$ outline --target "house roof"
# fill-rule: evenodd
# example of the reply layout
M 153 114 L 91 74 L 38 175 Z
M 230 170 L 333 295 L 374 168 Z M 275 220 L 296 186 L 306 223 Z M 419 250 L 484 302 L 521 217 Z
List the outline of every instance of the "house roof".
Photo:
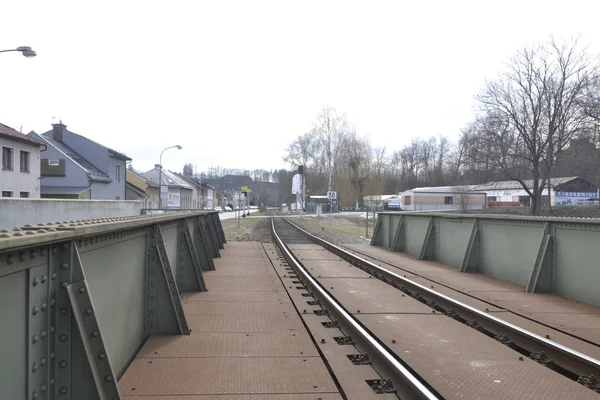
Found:
M 17 131 L 9 126 L 0 123 L 0 136 L 10 139 L 15 140 L 26 143 L 32 145 L 36 145 L 40 146 L 45 145 L 42 141 L 37 140 L 22 133 Z
M 392 195 L 373 195 L 365 196 L 363 199 L 363 200 L 368 201 L 383 201 L 388 200 L 393 198 L 397 198 L 399 196 L 396 194 Z
M 82 138 L 88 141 L 93 143 L 98 146 L 107 150 L 108 150 L 109 154 L 126 161 L 132 161 L 132 159 L 124 154 L 101 144 L 84 136 L 78 134 L 66 129 L 66 126 L 61 123 L 59 125 L 63 127 L 65 131 L 69 132 L 69 133 Z M 44 133 L 40 136 L 48 137 L 52 138 L 53 130 Z
M 182 174 L 176 173 L 174 173 L 175 175 L 190 185 L 197 188 L 201 188 L 202 187 L 200 182 L 193 178 L 187 177 Z
M 435 192 L 439 193 L 444 192 L 459 192 L 467 190 L 471 192 L 482 191 L 507 190 L 516 189 L 523 189 L 522 185 L 518 182 L 513 180 L 514 181 L 504 181 L 490 182 L 482 184 L 474 185 L 441 186 L 435 187 L 420 187 L 409 190 L 412 192 Z M 559 177 L 557 178 L 551 178 L 551 184 L 553 188 L 580 178 L 578 177 Z M 528 188 L 533 188 L 533 179 L 529 179 L 523 181 Z
M 35 132 L 31 132 L 30 135 L 35 135 L 69 159 L 86 172 L 92 180 L 100 182 L 112 182 L 112 179 L 105 174 L 79 154 L 62 142 L 53 139 L 47 136 L 39 135 Z
M 500 181 L 496 182 L 491 182 L 479 185 L 470 185 L 471 190 L 497 190 L 520 189 L 524 188 L 519 182 L 515 181 Z M 555 187 L 574 180 L 580 177 L 560 177 L 558 178 L 551 178 L 550 184 Z M 525 185 L 529 188 L 533 187 L 533 179 L 529 179 L 524 181 Z

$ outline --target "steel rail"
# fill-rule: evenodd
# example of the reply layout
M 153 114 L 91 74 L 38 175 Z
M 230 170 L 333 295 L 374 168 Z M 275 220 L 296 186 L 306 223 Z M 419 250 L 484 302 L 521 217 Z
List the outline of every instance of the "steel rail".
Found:
M 388 277 L 401 282 L 407 287 L 450 305 L 460 310 L 477 317 L 489 326 L 500 327 L 502 331 L 508 331 L 524 339 L 526 343 L 531 342 L 538 344 L 542 349 L 550 354 L 560 354 L 565 356 L 568 361 L 575 361 L 564 364 L 576 367 L 576 371 L 572 371 L 582 376 L 586 374 L 598 376 L 600 372 L 600 360 L 580 352 L 518 326 L 510 323 L 455 299 L 411 280 L 354 254 L 349 251 L 310 233 L 282 216 L 286 222 L 320 245 L 349 260 L 355 261 L 381 273 Z
M 271 217 L 271 223 L 272 233 L 277 245 L 284 254 L 285 258 L 294 265 L 297 271 L 301 272 L 305 279 L 315 291 L 319 293 L 320 297 L 325 300 L 346 323 L 351 326 L 354 330 L 392 369 L 415 393 L 421 399 L 435 400 L 440 398 L 436 395 L 428 388 L 415 376 L 391 353 L 372 335 L 349 313 L 340 305 L 338 301 L 327 292 L 311 275 L 297 259 L 287 248 L 277 233 L 275 226 L 273 217 Z

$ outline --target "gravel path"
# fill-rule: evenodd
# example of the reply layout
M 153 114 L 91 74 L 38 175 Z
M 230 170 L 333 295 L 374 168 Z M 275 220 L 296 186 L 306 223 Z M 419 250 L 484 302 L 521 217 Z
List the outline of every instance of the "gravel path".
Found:
M 311 233 L 323 239 L 333 243 L 342 244 L 368 244 L 371 240 L 364 238 L 365 232 L 364 228 L 365 220 L 362 218 L 343 216 L 330 216 L 321 218 L 307 217 L 302 219 L 295 217 L 288 217 L 291 221 Z M 240 235 L 239 241 L 255 241 L 264 243 L 268 243 L 272 242 L 271 231 L 271 222 L 270 218 L 262 218 L 254 224 L 247 231 Z M 372 233 L 372 226 L 369 231 Z
M 330 216 L 323 218 L 290 218 L 290 221 L 311 233 L 329 242 L 340 244 L 368 244 L 371 240 L 363 238 L 365 234 L 364 227 L 365 220 L 355 217 L 335 216 Z

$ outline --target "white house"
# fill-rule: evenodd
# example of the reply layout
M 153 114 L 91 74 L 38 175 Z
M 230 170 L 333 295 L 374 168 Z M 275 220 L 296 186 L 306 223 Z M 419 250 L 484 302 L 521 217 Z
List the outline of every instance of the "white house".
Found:
M 1 197 L 32 198 L 40 198 L 40 151 L 45 149 L 45 145 L 41 142 L 19 132 L 12 128 L 0 123 L 0 141 L 2 168 L 0 171 L 0 183 Z

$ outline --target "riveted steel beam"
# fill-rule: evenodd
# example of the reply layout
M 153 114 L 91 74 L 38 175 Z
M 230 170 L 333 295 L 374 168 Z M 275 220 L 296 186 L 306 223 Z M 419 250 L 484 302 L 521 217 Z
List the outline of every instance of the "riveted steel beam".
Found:
M 93 379 L 81 379 L 73 380 L 76 386 L 74 392 L 78 398 L 83 398 L 105 400 L 115 400 L 121 398 L 118 387 L 116 377 L 111 365 L 108 352 L 104 342 L 101 330 L 93 304 L 78 250 L 76 245 L 72 245 L 73 282 L 67 285 L 66 289 L 69 297 L 76 329 L 72 329 L 72 336 L 79 335 L 73 342 L 77 344 L 76 355 L 72 361 L 79 372 L 89 376 Z M 92 385 L 92 381 L 95 386 L 95 391 Z
M 149 233 L 148 254 L 149 259 L 148 268 L 148 286 L 147 329 L 149 334 L 166 333 L 178 333 L 184 335 L 190 334 L 183 308 L 181 299 L 165 246 L 160 226 L 156 225 L 151 228 Z
M 27 378 L 28 390 L 28 398 L 33 399 L 38 399 L 47 398 L 50 389 L 49 374 L 49 356 L 51 335 L 50 331 L 49 308 L 51 280 L 48 263 L 28 269 L 28 284 L 27 288 L 28 296 L 28 322 L 27 326 L 28 332 L 27 339 L 28 374 Z

